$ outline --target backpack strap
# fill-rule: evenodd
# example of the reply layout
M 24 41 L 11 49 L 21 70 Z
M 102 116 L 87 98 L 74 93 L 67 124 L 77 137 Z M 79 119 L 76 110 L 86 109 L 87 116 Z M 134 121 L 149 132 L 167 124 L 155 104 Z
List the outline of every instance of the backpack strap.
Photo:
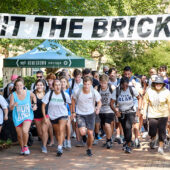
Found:
M 75 79 L 73 77 L 72 82 L 71 89 L 73 90 L 75 82 Z
M 52 97 L 53 91 L 52 89 L 49 96 L 49 100 L 47 104 L 48 106 L 50 102 Z
M 110 83 L 108 83 L 109 90 L 112 95 L 113 91 L 113 90 Z
M 129 86 L 129 89 L 133 99 L 134 96 L 134 93 L 132 87 L 133 86 Z
M 61 94 L 64 101 L 65 106 L 66 104 L 66 98 L 63 90 L 61 90 Z
M 118 102 L 118 98 L 121 92 L 120 90 L 120 86 L 116 87 L 116 101 L 115 103 L 117 106 Z
M 80 94 L 82 90 L 82 87 L 80 87 L 78 91 L 76 96 L 77 100 L 76 102 L 78 102 Z
M 118 77 L 117 79 L 117 85 L 118 87 L 120 83 L 120 79 Z
M 93 102 L 94 107 L 96 103 L 95 96 L 95 92 L 93 86 L 92 86 L 90 90 L 91 90 L 93 101 Z
M 69 95 L 71 98 L 72 92 L 73 91 L 72 88 L 69 88 Z
M 97 90 L 99 93 L 101 89 L 101 85 L 99 85 L 97 89 Z

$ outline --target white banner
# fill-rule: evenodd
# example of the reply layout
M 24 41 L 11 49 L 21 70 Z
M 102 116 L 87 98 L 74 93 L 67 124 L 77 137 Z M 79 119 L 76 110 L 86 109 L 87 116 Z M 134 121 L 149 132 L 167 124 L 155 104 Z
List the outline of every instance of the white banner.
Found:
M 170 40 L 170 14 L 158 15 L 130 16 L 102 17 L 83 17 L 75 16 L 71 17 L 65 16 L 46 16 L 30 15 L 0 14 L 0 38 L 5 38 L 28 39 L 51 39 L 74 40 Z

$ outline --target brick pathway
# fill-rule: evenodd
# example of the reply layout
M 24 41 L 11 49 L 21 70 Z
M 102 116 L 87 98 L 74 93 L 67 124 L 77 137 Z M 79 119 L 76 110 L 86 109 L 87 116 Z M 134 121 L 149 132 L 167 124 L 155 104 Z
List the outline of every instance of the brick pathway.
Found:
M 40 147 L 40 143 L 36 140 L 34 144 L 30 149 L 32 154 L 28 156 L 21 156 L 18 154 L 19 150 L 19 146 L 13 146 L 10 148 L 1 152 L 0 153 L 0 170 L 40 170 L 77 169 L 89 170 L 93 169 L 110 170 L 114 169 L 115 170 L 119 169 L 124 170 L 142 169 L 147 170 L 158 170 L 156 169 L 165 170 L 170 170 L 170 148 L 166 148 L 166 154 L 162 155 L 158 154 L 156 150 L 150 150 L 148 146 L 148 142 L 144 141 L 140 144 L 143 146 L 139 149 L 134 149 L 132 154 L 125 154 L 121 149 L 121 145 L 115 143 L 112 149 L 108 150 L 102 147 L 103 141 L 100 141 L 99 145 L 93 147 L 93 157 L 87 157 L 85 153 L 86 147 L 78 148 L 73 146 L 71 151 L 65 151 L 61 158 L 56 157 L 56 147 L 48 148 L 48 154 L 41 153 Z

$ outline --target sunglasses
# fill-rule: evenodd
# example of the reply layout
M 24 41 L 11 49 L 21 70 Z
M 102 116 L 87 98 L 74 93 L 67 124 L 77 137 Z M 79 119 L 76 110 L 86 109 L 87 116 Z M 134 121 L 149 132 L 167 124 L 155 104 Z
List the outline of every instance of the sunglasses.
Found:
M 42 76 L 37 76 L 37 78 L 42 78 Z

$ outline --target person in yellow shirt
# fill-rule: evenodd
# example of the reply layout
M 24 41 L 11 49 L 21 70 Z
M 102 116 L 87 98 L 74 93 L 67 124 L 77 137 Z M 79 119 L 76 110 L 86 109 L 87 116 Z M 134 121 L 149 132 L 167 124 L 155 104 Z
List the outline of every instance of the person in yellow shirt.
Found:
M 146 119 L 147 108 L 148 110 L 148 114 L 147 116 L 149 120 L 149 134 L 151 137 L 150 148 L 152 149 L 156 148 L 156 135 L 158 132 L 159 139 L 159 143 L 158 152 L 162 154 L 164 154 L 163 145 L 164 145 L 164 141 L 166 138 L 166 127 L 168 119 L 168 116 L 170 119 L 170 91 L 167 89 L 165 87 L 164 81 L 162 77 L 159 76 L 158 75 L 152 83 L 152 87 L 148 89 L 145 95 L 144 100 L 144 106 L 143 119 Z

